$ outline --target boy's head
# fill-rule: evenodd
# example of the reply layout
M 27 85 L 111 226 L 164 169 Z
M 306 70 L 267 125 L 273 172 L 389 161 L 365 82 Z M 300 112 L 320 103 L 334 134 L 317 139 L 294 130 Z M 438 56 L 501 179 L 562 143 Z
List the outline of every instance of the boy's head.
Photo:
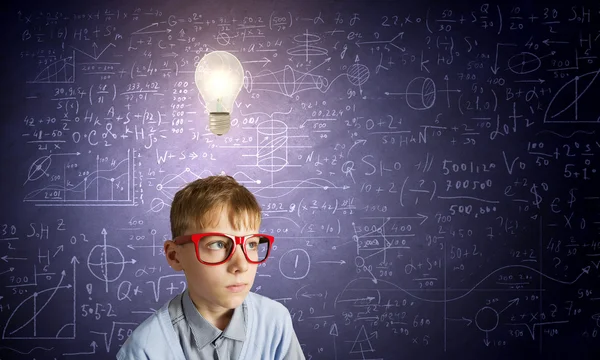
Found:
M 177 245 L 175 239 L 181 240 L 183 236 L 204 233 L 222 233 L 235 236 L 244 236 L 258 233 L 261 221 L 261 209 L 254 196 L 248 189 L 236 182 L 234 178 L 224 175 L 219 175 L 196 180 L 177 192 L 173 201 L 170 214 L 171 228 L 173 239 L 165 242 L 164 247 L 166 258 L 172 268 L 177 271 L 184 270 L 191 298 L 204 316 L 225 312 L 240 305 L 252 287 L 258 265 L 248 262 L 241 245 L 233 245 L 234 249 L 228 261 L 218 265 L 203 264 L 198 260 L 198 256 L 210 263 L 216 255 L 229 253 L 226 249 L 231 249 L 230 244 L 226 246 L 227 238 L 219 237 L 202 237 L 198 244 L 199 256 L 194 242 L 189 241 L 192 237 L 186 237 L 186 242 Z M 251 259 L 256 245 L 251 245 L 249 241 L 245 251 Z M 231 285 L 244 284 L 237 287 Z

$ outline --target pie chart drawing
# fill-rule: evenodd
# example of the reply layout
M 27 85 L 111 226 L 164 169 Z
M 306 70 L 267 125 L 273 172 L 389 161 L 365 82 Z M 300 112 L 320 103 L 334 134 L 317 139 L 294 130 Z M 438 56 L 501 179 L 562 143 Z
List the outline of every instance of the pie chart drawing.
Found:
M 600 91 L 600 86 L 597 80 L 600 69 L 599 70 L 591 72 L 575 77 L 566 83 L 557 91 L 547 107 L 544 117 L 544 123 L 593 123 L 600 122 L 600 115 L 598 109 L 595 105 L 597 101 L 597 95 Z M 579 114 L 586 114 L 582 119 Z
M 361 86 L 369 79 L 370 73 L 368 67 L 362 64 L 358 64 L 354 63 L 356 64 L 351 65 L 348 70 L 346 75 L 350 83 L 356 86 Z

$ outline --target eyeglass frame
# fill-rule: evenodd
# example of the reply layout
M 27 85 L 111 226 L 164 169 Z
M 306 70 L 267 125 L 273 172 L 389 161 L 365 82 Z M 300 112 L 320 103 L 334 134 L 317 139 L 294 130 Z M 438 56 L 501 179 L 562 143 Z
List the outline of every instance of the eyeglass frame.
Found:
M 197 260 L 204 265 L 217 266 L 228 262 L 233 257 L 238 245 L 241 245 L 244 256 L 249 263 L 254 264 L 260 264 L 266 261 L 268 258 L 274 242 L 274 237 L 266 234 L 252 234 L 241 236 L 232 235 L 218 232 L 207 232 L 205 233 L 198 233 L 187 235 L 181 235 L 172 240 L 177 245 L 183 245 L 190 242 L 194 244 L 196 256 Z M 220 262 L 214 263 L 206 262 L 200 259 L 198 244 L 201 239 L 207 236 L 224 236 L 234 241 L 234 245 L 227 258 Z M 267 239 L 269 243 L 267 253 L 264 259 L 259 261 L 254 261 L 249 258 L 245 248 L 246 241 L 253 237 L 263 237 Z

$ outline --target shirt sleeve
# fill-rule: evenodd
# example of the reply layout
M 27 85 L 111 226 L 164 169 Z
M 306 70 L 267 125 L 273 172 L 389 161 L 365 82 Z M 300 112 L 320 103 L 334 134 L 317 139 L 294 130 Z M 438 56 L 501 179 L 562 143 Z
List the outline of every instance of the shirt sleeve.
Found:
M 294 331 L 293 330 L 291 338 L 291 342 L 287 353 L 284 357 L 283 360 L 305 360 L 305 357 L 297 337 Z

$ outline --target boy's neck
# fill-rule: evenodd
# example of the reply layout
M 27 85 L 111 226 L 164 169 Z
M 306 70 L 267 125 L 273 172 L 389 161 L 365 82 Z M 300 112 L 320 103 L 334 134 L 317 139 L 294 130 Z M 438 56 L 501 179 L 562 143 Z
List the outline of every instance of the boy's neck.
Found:
M 219 317 L 213 320 L 209 320 L 215 327 L 222 331 L 226 329 L 230 322 L 231 321 L 234 310 L 227 310 L 226 312 Z
M 195 301 L 192 296 L 191 298 L 192 302 L 198 311 L 202 316 L 206 320 L 214 326 L 220 330 L 223 331 L 229 324 L 233 315 L 234 309 L 222 309 L 221 311 L 207 307 L 202 307 L 198 306 L 199 302 Z

